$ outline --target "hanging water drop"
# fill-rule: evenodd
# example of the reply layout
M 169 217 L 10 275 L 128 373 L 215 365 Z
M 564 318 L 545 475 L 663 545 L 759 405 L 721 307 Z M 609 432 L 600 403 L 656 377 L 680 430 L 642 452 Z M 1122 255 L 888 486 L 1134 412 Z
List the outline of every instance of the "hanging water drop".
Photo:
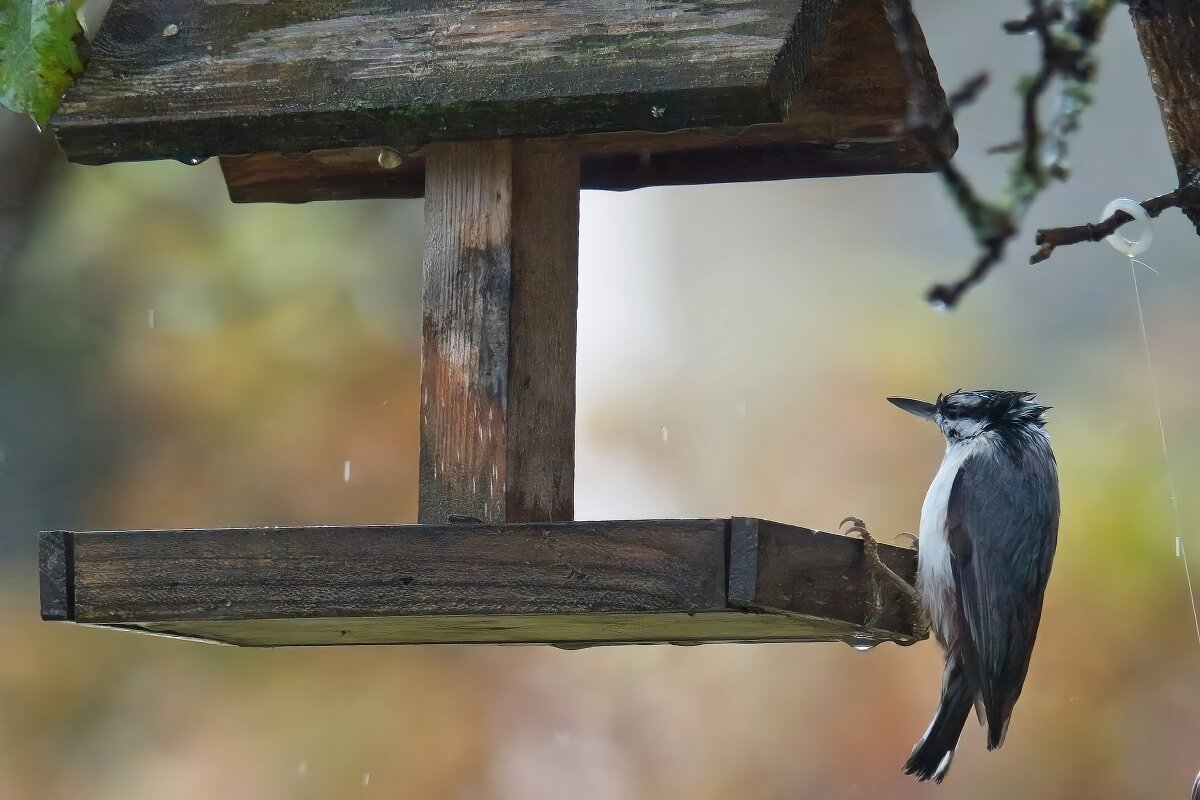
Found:
M 177 160 L 183 164 L 189 166 L 196 166 L 202 164 L 206 159 L 205 157 L 197 155 L 186 155 L 181 157 Z
M 351 460 L 345 460 L 343 466 L 343 479 L 344 483 L 349 483 L 351 475 Z
M 404 160 L 403 156 L 397 151 L 391 148 L 385 147 L 380 149 L 377 158 L 377 162 L 381 168 L 389 170 L 395 169 L 399 167 L 403 164 Z
M 660 430 L 663 443 L 669 443 L 669 431 L 666 425 L 660 427 Z
M 929 303 L 933 310 L 939 313 L 948 313 L 951 309 L 950 305 L 944 299 L 938 298 L 930 298 Z
M 864 639 L 852 639 L 848 642 L 854 650 L 861 652 L 865 652 L 870 650 L 877 646 L 879 642 L 874 640 Z
M 363 773 L 362 782 L 362 786 L 367 787 L 370 782 L 370 773 Z
M 147 322 L 149 330 L 154 331 L 156 323 L 155 316 L 155 310 L 152 308 L 148 309 L 147 318 Z

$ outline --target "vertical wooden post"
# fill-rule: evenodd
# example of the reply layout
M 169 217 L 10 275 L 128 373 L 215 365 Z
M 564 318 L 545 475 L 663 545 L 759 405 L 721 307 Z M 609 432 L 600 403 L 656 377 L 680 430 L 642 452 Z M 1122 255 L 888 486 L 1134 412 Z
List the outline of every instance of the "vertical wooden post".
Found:
M 562 143 L 497 141 L 447 144 L 432 148 L 426 163 L 426 241 L 424 265 L 421 433 L 419 520 L 424 523 L 445 523 L 451 514 L 475 517 L 491 523 L 572 519 L 579 161 Z

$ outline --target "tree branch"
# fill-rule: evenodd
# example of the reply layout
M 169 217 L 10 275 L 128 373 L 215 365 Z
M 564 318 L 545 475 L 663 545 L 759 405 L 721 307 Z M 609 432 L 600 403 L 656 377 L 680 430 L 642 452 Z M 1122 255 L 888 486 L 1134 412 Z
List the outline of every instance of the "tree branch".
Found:
M 1035 241 L 1040 246 L 1030 258 L 1030 264 L 1036 264 L 1048 259 L 1056 247 L 1086 242 L 1100 242 L 1135 218 L 1123 211 L 1117 211 L 1103 221 L 1068 227 L 1039 229 Z M 1151 218 L 1156 218 L 1169 208 L 1200 210 L 1200 186 L 1190 185 L 1139 203 Z
M 995 148 L 991 152 L 1017 152 L 1005 186 L 998 198 L 985 198 L 951 162 L 940 166 L 943 181 L 971 229 L 981 252 L 967 274 L 953 282 L 933 286 L 926 298 L 937 307 L 952 308 L 1002 260 L 1008 243 L 1019 233 L 1021 221 L 1037 196 L 1051 183 L 1068 177 L 1067 138 L 1077 130 L 1080 113 L 1091 100 L 1088 87 L 1094 78 L 1096 66 L 1092 51 L 1102 32 L 1104 21 L 1118 0 L 1029 0 L 1029 13 L 1025 18 L 1006 23 L 1005 31 L 1015 34 L 1034 33 L 1038 37 L 1041 59 L 1038 71 L 1022 79 L 1019 89 L 1022 100 L 1021 138 L 1015 143 Z M 911 36 L 915 26 L 908 3 L 902 3 L 894 24 L 901 40 Z M 1059 86 L 1058 106 L 1048 124 L 1043 124 L 1039 109 L 1044 98 L 1052 86 Z M 977 77 L 950 97 L 958 108 L 975 98 L 983 86 Z M 910 58 L 911 47 L 901 47 L 902 57 Z

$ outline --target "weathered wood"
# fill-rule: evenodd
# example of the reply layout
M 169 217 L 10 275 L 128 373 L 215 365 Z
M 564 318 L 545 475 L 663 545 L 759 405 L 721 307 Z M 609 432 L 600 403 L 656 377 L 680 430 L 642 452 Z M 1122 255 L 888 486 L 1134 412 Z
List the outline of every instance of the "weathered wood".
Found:
M 895 37 L 879 0 L 847 0 L 826 30 L 826 35 L 788 105 L 788 118 L 780 123 L 661 132 L 634 131 L 576 136 L 570 139 L 582 162 L 581 188 L 623 190 L 652 186 L 924 171 L 952 155 L 958 143 L 933 64 L 922 46 L 917 56 L 922 70 L 917 86 L 909 85 L 899 58 Z M 409 151 L 400 167 L 389 171 L 379 167 L 377 146 L 288 156 L 271 153 L 221 158 L 231 198 L 236 202 L 302 202 L 353 197 L 421 197 L 424 150 Z
M 39 533 L 39 574 L 41 615 L 44 620 L 65 621 L 73 618 L 73 592 L 72 533 L 60 531 L 48 531 Z
M 507 425 L 507 452 L 505 468 L 505 518 L 506 522 L 565 521 L 574 519 L 574 478 L 578 280 L 579 162 L 573 151 L 558 140 L 517 141 L 513 157 L 512 288 L 510 314 Z
M 864 622 L 869 615 L 869 582 L 864 567 L 861 541 L 847 536 L 836 536 L 763 520 L 734 518 L 731 530 L 730 604 L 739 607 Z M 896 587 L 885 582 L 882 587 L 885 612 L 878 624 L 885 629 L 901 629 L 908 625 L 909 614 Z M 916 570 L 916 551 L 880 544 L 880 555 L 885 564 L 898 574 L 911 580 Z
M 419 521 L 432 524 L 447 521 L 452 513 L 491 522 L 504 522 L 507 448 L 506 417 L 508 391 L 512 226 L 512 144 L 507 141 L 484 143 L 441 145 L 430 153 L 426 178 L 424 277 Z
M 43 615 L 89 624 L 128 628 L 249 645 L 388 643 L 521 642 L 578 645 L 635 642 L 768 641 L 912 641 L 913 633 L 891 594 L 885 596 L 887 611 L 875 628 L 863 628 L 865 587 L 861 569 L 861 542 L 842 536 L 756 520 L 706 520 L 540 523 L 501 526 L 467 525 L 72 533 L 58 536 L 75 557 L 64 563 L 49 536 L 43 540 Z M 909 580 L 916 570 L 912 552 L 881 544 L 883 558 Z M 748 530 L 757 536 L 753 548 L 740 545 Z M 73 607 L 58 599 L 74 595 Z
M 502 0 L 486 3 L 397 3 L 386 0 L 115 0 L 93 45 L 88 70 L 67 95 L 52 123 L 69 157 L 84 163 L 161 158 L 188 160 L 216 155 L 286 152 L 380 144 L 409 149 L 431 141 L 557 136 L 589 132 L 638 129 L 659 131 L 779 121 L 778 99 L 802 83 L 811 52 L 841 0 L 726 0 L 710 3 L 657 0 L 549 0 L 537 3 Z M 163 36 L 168 24 L 178 33 Z
M 1130 11 L 1154 90 L 1158 100 L 1169 145 L 1176 164 L 1180 186 L 1200 184 L 1200 4 L 1192 0 L 1134 0 L 1130 5 Z M 1183 210 L 1200 234 L 1200 209 L 1191 208 Z
M 419 521 L 434 524 L 459 514 L 491 522 L 570 520 L 573 516 L 573 489 L 579 166 L 572 152 L 553 139 L 530 142 L 457 143 L 431 147 L 427 176 Z

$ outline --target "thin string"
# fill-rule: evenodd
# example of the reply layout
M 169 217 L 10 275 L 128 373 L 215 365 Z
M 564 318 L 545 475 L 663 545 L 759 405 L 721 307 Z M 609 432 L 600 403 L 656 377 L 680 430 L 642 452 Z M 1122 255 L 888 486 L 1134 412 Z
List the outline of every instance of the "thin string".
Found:
M 1172 469 L 1170 462 L 1159 390 L 1153 364 L 1136 270 L 1137 260 L 1129 256 L 1130 267 L 1145 355 L 1147 371 L 1158 423 L 1164 468 L 1166 474 L 1172 509 L 1176 536 L 1176 556 L 1182 558 L 1197 638 L 1200 643 L 1200 613 L 1197 608 L 1196 595 L 1190 572 L 1186 551 L 1183 542 L 1181 517 Z

